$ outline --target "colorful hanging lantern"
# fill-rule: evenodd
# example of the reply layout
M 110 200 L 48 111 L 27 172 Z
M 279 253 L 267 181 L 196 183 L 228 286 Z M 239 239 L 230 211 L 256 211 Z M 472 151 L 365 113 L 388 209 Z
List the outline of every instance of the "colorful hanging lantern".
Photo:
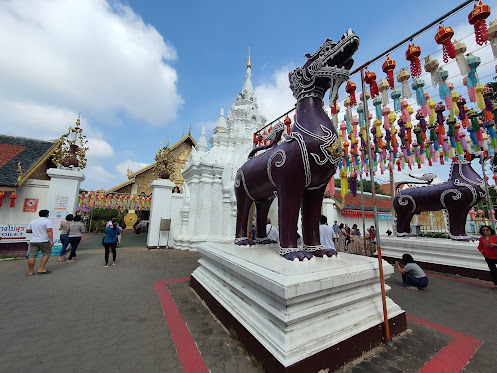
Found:
M 5 197 L 5 193 L 4 191 L 0 191 L 0 207 L 2 206 L 2 202 Z
M 461 75 L 466 76 L 469 72 L 469 68 L 465 57 L 465 53 L 467 49 L 465 44 L 461 42 L 455 40 L 454 47 L 456 51 L 456 61 L 459 69 L 461 73 Z
M 376 81 L 376 74 L 373 72 L 368 71 L 365 73 L 365 77 L 364 79 L 367 84 L 369 84 L 371 93 L 371 95 L 373 98 L 379 95 L 378 87 Z
M 357 173 L 354 171 L 352 171 L 349 178 L 349 183 L 350 191 L 353 197 L 356 197 L 357 195 Z
M 348 187 L 348 185 L 347 172 L 345 168 L 342 168 L 339 174 L 340 177 L 341 193 L 342 198 L 344 198 L 347 193 Z
M 490 23 L 490 26 L 488 30 L 488 39 L 490 42 L 494 58 L 497 58 L 497 19 L 496 19 Z
M 382 100 L 379 96 L 373 99 L 373 105 L 375 108 L 376 118 L 379 119 L 381 118 L 382 114 Z
M 430 56 L 426 56 L 428 57 L 425 57 L 425 64 L 424 68 L 426 72 L 430 73 L 431 77 L 432 86 L 435 88 L 441 83 L 441 79 L 440 75 L 438 71 L 439 63 L 437 59 L 434 59 Z
M 389 84 L 390 89 L 394 89 L 395 87 L 394 78 L 394 74 L 393 72 L 396 66 L 396 62 L 388 56 L 387 57 L 385 61 L 382 66 L 382 68 L 383 72 L 387 74 L 387 80 Z
M 381 93 L 382 101 L 383 105 L 387 105 L 389 102 L 388 95 L 388 91 L 390 87 L 390 86 L 386 79 L 381 79 L 381 80 L 378 86 L 379 92 Z
M 360 95 L 362 101 L 364 98 L 364 101 L 368 102 L 366 101 L 369 100 L 371 96 L 369 91 L 366 90 L 363 94 Z
M 488 39 L 488 32 L 486 24 L 486 20 L 490 15 L 490 5 L 483 4 L 481 0 L 479 0 L 477 4 L 475 4 L 474 8 L 468 16 L 468 20 L 471 25 L 474 25 L 475 35 L 476 39 L 476 43 L 481 46 L 485 44 Z
M 401 96 L 401 91 L 398 89 L 393 89 L 391 93 L 391 98 L 393 99 L 394 103 L 394 110 L 397 114 L 401 109 L 401 102 L 400 98 L 402 95 Z
M 449 110 L 451 109 L 453 105 L 452 98 L 452 93 L 447 82 L 446 81 L 448 78 L 448 71 L 444 69 L 440 68 L 439 69 L 439 75 L 441 79 L 441 81 L 439 85 L 439 94 L 441 99 L 445 100 L 446 105 Z
M 469 96 L 471 102 L 476 102 L 476 86 L 480 83 L 478 78 L 476 69 L 481 63 L 481 58 L 470 53 L 467 56 L 466 60 L 470 69 L 470 71 L 467 77 L 468 96 Z
M 15 191 L 11 193 L 10 197 L 9 197 L 11 201 L 10 204 L 10 208 L 15 208 L 15 201 L 18 197 Z
M 356 89 L 356 85 L 354 82 L 350 81 L 348 81 L 345 89 L 346 91 L 350 96 L 350 105 L 351 107 L 355 107 L 357 104 L 357 102 L 355 94 Z
M 435 36 L 436 43 L 443 45 L 443 62 L 448 63 L 449 56 L 452 59 L 456 57 L 456 51 L 450 39 L 453 37 L 454 33 L 453 29 L 450 27 L 444 27 L 439 24 L 439 28 Z
M 415 78 L 422 74 L 421 73 L 421 64 L 419 59 L 420 53 L 421 55 L 421 50 L 419 46 L 417 46 L 413 43 L 414 44 L 409 44 L 408 49 L 405 54 L 406 60 L 410 61 L 410 65 L 411 75 L 414 79 Z
M 423 79 L 419 78 L 415 78 L 417 79 L 414 79 L 412 85 L 412 89 L 416 91 L 416 94 L 417 104 L 421 106 L 426 104 L 426 99 L 424 95 L 424 91 L 423 88 L 425 84 Z
M 402 84 L 402 96 L 408 100 L 411 96 L 411 92 L 409 86 L 408 81 L 410 78 L 410 73 L 405 69 L 401 69 L 397 77 L 397 81 Z

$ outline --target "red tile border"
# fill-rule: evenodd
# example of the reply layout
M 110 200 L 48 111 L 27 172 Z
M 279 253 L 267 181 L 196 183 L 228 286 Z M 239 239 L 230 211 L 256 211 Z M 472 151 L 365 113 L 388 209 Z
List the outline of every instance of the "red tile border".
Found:
M 164 281 L 155 281 L 154 284 L 156 290 L 167 322 L 174 342 L 178 358 L 183 372 L 188 373 L 198 373 L 209 372 L 194 340 L 189 331 L 187 326 L 178 309 L 166 285 L 172 283 L 189 281 L 189 277 L 185 278 Z
M 154 285 L 173 339 L 177 353 L 183 372 L 188 373 L 201 373 L 209 371 L 192 336 L 173 299 L 166 285 L 168 284 L 189 281 L 190 277 L 161 281 L 155 281 Z M 412 315 L 406 314 L 407 319 L 456 338 L 441 350 L 421 368 L 418 373 L 447 372 L 461 372 L 484 342 L 471 336 L 439 325 Z M 446 279 L 459 281 L 482 286 L 487 286 L 487 285 L 469 281 L 449 278 Z M 437 277 L 445 278 L 447 277 L 436 275 L 431 275 Z
M 473 281 L 451 277 L 435 274 L 430 273 L 426 273 L 427 277 L 428 276 L 445 279 L 469 284 L 486 287 L 493 288 L 494 286 L 493 284 L 489 284 L 481 283 Z
M 461 372 L 468 363 L 472 357 L 485 341 L 481 340 L 460 332 L 458 332 L 412 315 L 406 314 L 407 319 L 441 332 L 455 337 L 455 339 L 442 349 L 419 370 L 418 373 L 447 372 Z

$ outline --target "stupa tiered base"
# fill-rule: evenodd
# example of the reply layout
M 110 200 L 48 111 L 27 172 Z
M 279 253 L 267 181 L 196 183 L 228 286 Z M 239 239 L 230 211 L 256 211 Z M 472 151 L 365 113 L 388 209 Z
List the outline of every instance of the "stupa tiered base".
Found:
M 317 371 L 328 368 L 332 371 L 381 343 L 384 334 L 378 263 L 377 259 L 349 254 L 339 254 L 338 258 L 327 259 L 315 258 L 308 262 L 290 262 L 279 256 L 276 245 L 245 247 L 239 247 L 233 244 L 205 243 L 200 245 L 198 251 L 201 255 L 200 266 L 192 273 L 191 286 L 229 330 L 234 330 L 248 352 L 259 360 L 268 372 L 288 372 Z M 387 306 L 391 336 L 406 330 L 405 312 L 387 296 Z M 383 261 L 385 279 L 393 273 L 393 267 Z

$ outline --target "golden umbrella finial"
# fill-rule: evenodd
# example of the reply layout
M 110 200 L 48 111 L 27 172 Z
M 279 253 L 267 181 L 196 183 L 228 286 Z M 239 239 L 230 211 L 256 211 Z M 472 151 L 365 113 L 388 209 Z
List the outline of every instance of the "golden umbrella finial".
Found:
M 248 57 L 247 68 L 252 68 L 250 54 L 250 47 L 248 47 Z

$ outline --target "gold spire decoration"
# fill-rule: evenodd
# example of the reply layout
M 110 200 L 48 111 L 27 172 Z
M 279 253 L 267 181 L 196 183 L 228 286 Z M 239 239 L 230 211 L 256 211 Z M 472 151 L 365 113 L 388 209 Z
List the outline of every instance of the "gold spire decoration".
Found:
M 68 132 L 60 137 L 58 149 L 53 153 L 52 160 L 56 166 L 77 167 L 81 169 L 85 168 L 87 160 L 85 156 L 88 150 L 86 136 L 82 134 L 82 129 L 80 126 L 80 114 L 76 122 L 75 127 L 69 127 Z
M 167 179 L 168 178 L 170 173 L 168 165 L 168 160 L 170 152 L 171 152 L 169 148 L 169 142 L 167 139 L 166 146 L 162 148 L 162 141 L 161 143 L 161 147 L 158 151 L 155 157 L 156 164 L 154 170 L 154 176 L 156 179 L 159 178 L 165 178 L 164 175 L 166 172 L 168 175 Z
M 248 47 L 248 57 L 247 68 L 252 68 L 250 54 L 250 47 Z

